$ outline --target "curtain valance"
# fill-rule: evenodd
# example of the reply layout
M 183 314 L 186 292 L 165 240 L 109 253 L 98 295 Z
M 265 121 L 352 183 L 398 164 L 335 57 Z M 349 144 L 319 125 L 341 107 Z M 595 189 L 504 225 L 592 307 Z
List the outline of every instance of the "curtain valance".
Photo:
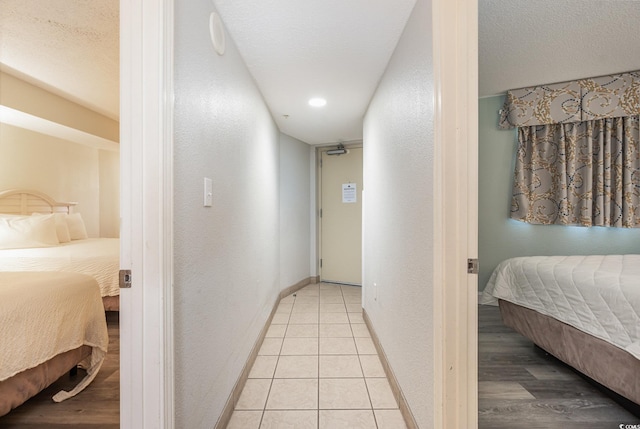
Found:
M 640 115 L 640 71 L 631 72 L 548 85 L 539 86 L 508 91 L 504 107 L 501 111 L 499 127 L 503 129 L 559 123 L 570 123 L 590 120 Z

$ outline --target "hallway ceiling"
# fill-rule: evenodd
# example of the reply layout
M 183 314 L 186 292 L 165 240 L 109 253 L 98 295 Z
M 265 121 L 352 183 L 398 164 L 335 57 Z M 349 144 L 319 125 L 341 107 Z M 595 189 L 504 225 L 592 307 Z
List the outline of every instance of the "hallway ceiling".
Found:
M 281 131 L 312 144 L 331 143 L 361 139 L 363 115 L 416 0 L 212 0 L 227 30 L 227 38 L 234 41 L 253 75 Z M 640 69 L 640 32 L 636 30 L 640 17 L 640 2 L 633 0 L 479 0 L 479 95 L 486 96 L 501 94 L 508 89 Z M 113 118 L 118 118 L 119 97 L 118 0 L 0 0 L 0 68 L 8 72 Z M 327 98 L 327 105 L 321 109 L 310 108 L 306 103 L 313 95 Z
M 281 131 L 311 144 L 362 139 L 362 120 L 371 97 L 386 67 L 416 0 L 324 0 L 320 1 L 296 0 L 213 0 L 231 37 L 234 41 L 256 81 Z M 308 99 L 318 96 L 325 98 L 328 104 L 321 109 L 308 106 Z

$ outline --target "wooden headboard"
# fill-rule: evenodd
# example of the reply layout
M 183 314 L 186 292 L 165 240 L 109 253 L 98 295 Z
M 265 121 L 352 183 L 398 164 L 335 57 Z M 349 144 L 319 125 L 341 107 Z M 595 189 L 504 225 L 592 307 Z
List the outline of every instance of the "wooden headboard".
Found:
M 33 213 L 71 213 L 72 207 L 78 204 L 75 202 L 58 202 L 49 196 L 43 193 L 38 191 L 19 189 L 0 191 L 0 214 L 30 215 Z

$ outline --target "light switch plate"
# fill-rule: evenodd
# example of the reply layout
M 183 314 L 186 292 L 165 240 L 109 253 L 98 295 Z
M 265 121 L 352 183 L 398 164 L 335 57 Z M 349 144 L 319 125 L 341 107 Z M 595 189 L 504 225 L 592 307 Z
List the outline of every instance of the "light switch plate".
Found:
M 213 202 L 213 198 L 212 179 L 204 177 L 204 207 L 211 207 Z

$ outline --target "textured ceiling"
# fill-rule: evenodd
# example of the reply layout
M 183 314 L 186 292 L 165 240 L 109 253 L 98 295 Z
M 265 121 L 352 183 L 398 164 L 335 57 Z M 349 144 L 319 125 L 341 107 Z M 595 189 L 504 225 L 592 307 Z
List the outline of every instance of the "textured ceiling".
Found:
M 479 0 L 479 96 L 497 95 L 510 89 L 636 70 L 640 70 L 640 1 L 602 0 Z
M 119 117 L 119 0 L 0 0 L 0 69 L 85 106 L 114 119 Z
M 281 131 L 311 144 L 362 139 L 362 120 L 371 97 L 395 47 L 416 0 L 324 0 L 320 1 L 298 0 L 213 0 L 231 37 L 235 42 L 257 83 Z M 307 103 L 310 97 L 323 96 L 328 104 L 323 108 L 311 108 Z
M 221 15 L 229 37 L 235 41 L 282 131 L 312 144 L 362 138 L 362 117 L 412 8 L 415 0 L 212 0 Z M 619 0 L 479 0 L 479 96 L 498 95 L 509 89 L 640 69 L 640 2 Z M 118 118 L 119 67 L 118 0 L 0 0 L 0 68 L 113 118 Z M 329 101 L 324 109 L 314 109 L 306 104 L 309 97 L 322 95 Z

